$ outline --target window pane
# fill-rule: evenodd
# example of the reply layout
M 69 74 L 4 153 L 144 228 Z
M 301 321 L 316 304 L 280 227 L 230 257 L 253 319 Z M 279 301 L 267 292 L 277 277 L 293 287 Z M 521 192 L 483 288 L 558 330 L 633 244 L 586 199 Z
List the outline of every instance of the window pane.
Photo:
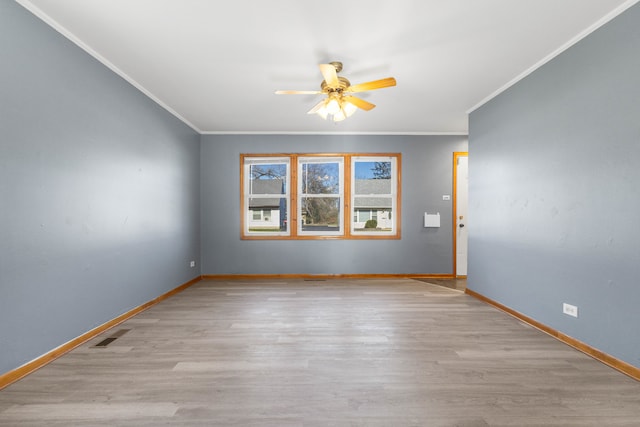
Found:
M 393 230 L 392 213 L 392 198 L 371 198 L 355 197 L 355 211 L 357 214 L 357 220 L 353 225 L 353 231 L 383 231 L 388 232 Z M 367 224 L 367 220 L 375 220 L 375 226 L 371 223 Z
M 285 198 L 249 198 L 249 210 L 247 218 L 248 222 L 248 232 L 270 233 L 287 231 L 287 204 Z
M 249 194 L 286 194 L 286 183 L 287 171 L 286 164 L 251 164 L 249 168 L 250 172 L 250 179 Z
M 329 162 L 325 163 L 315 162 L 313 163 L 302 163 L 301 178 L 301 186 L 303 194 L 340 194 L 339 162 Z
M 321 233 L 322 234 L 340 232 L 340 220 L 341 216 L 340 203 L 340 198 L 336 197 L 301 197 L 301 230 L 304 231 Z
M 245 209 L 244 218 L 244 232 L 247 236 L 256 235 L 289 235 L 288 222 L 288 207 L 289 193 L 288 189 L 289 173 L 289 158 L 244 157 L 244 176 L 243 197 Z
M 395 230 L 395 224 L 392 218 L 392 213 L 395 207 L 397 178 L 396 157 L 370 156 L 368 157 L 352 157 L 352 209 L 358 219 L 351 226 L 351 231 L 355 234 L 393 234 Z
M 298 206 L 298 232 L 307 235 L 337 235 L 344 234 L 343 227 L 343 209 L 344 203 L 343 196 L 343 158 L 318 156 L 318 157 L 299 157 L 298 180 L 299 199 Z
M 392 194 L 391 183 L 392 164 L 388 161 L 375 162 L 371 161 L 355 161 L 355 185 L 354 194 Z

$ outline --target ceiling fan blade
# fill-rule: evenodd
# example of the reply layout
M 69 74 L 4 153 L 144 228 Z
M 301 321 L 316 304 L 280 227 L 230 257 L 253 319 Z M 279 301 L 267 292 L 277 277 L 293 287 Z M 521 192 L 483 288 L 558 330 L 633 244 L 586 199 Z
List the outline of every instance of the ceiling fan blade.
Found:
M 344 96 L 344 101 L 348 102 L 361 109 L 368 111 L 374 108 L 375 108 L 376 105 L 368 102 L 362 99 L 352 96 Z
M 284 95 L 297 94 L 309 95 L 312 94 L 319 94 L 323 92 L 319 91 L 308 91 L 288 90 L 279 90 L 274 93 L 279 95 L 286 94 Z
M 321 72 L 328 87 L 333 88 L 337 88 L 340 86 L 337 74 L 336 69 L 333 64 L 318 64 Z
M 317 104 L 310 110 L 306 113 L 309 114 L 314 114 L 318 112 L 325 104 L 326 100 L 324 99 Z
M 346 89 L 347 92 L 360 92 L 378 89 L 394 86 L 396 86 L 396 80 L 392 77 L 382 79 L 368 82 L 359 84 L 353 85 Z

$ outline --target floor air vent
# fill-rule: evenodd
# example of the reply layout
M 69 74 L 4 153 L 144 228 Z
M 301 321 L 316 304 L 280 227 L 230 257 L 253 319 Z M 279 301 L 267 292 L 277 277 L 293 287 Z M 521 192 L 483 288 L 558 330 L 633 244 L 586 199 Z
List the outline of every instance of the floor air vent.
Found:
M 94 347 L 106 347 L 118 338 L 130 331 L 130 329 L 122 329 L 117 331 L 108 337 L 104 339 L 95 345 Z
M 117 339 L 118 338 L 111 338 L 111 337 L 103 340 L 94 346 L 97 347 L 105 347 Z

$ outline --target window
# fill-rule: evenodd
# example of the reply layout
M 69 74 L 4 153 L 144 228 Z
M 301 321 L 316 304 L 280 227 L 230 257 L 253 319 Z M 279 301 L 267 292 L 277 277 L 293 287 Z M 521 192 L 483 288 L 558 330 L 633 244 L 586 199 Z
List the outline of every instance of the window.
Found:
M 351 225 L 351 234 L 356 235 L 395 235 L 395 227 L 392 212 L 396 210 L 396 192 L 398 187 L 397 182 L 397 158 L 393 156 L 355 156 L 351 158 L 352 164 L 351 170 L 352 174 L 351 180 L 352 184 L 351 199 L 351 204 L 354 220 Z
M 298 205 L 297 209 L 298 215 L 298 235 L 338 236 L 343 234 L 343 214 L 344 210 L 343 183 L 343 158 L 333 158 L 321 157 L 298 157 Z
M 242 185 L 241 206 L 242 214 L 241 223 L 243 239 L 324 239 L 328 238 L 365 239 L 400 239 L 399 209 L 400 205 L 400 154 L 302 154 L 254 155 L 242 154 L 241 159 L 241 179 Z
M 253 158 L 245 158 L 243 164 L 243 219 L 245 236 L 286 236 L 290 234 L 287 220 L 288 216 L 289 194 L 290 159 L 286 157 L 261 158 L 255 157 Z

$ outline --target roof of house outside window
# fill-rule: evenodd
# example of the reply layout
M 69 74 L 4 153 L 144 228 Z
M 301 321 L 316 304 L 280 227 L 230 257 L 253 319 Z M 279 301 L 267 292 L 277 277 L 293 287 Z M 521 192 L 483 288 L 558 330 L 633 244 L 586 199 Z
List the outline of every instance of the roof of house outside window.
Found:
M 354 207 L 356 209 L 367 209 L 380 208 L 389 209 L 392 207 L 391 186 L 391 179 L 355 179 Z M 381 197 L 376 195 L 388 195 L 388 197 Z
M 284 194 L 284 180 L 279 178 L 274 179 L 260 179 L 251 181 L 251 194 Z M 249 198 L 249 208 L 254 209 L 275 208 L 279 208 L 282 198 Z

